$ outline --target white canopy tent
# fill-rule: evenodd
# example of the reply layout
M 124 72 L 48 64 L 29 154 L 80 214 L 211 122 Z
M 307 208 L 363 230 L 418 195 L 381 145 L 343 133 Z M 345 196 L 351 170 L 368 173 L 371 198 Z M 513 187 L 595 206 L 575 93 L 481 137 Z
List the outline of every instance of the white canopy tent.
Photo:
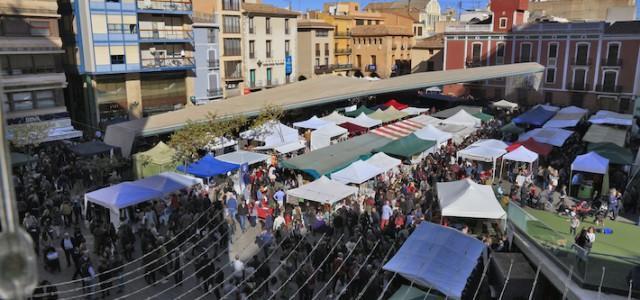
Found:
M 578 155 L 574 160 L 571 165 L 571 170 L 569 178 L 573 179 L 573 172 L 584 172 L 589 173 L 600 174 L 606 177 L 607 179 L 607 175 L 609 167 L 609 160 L 603 157 L 597 153 L 593 151 L 582 155 Z M 609 181 L 603 179 L 603 187 L 603 191 L 609 189 L 605 186 L 605 181 Z M 571 190 L 573 183 L 569 187 L 569 194 L 571 194 Z
M 280 145 L 274 148 L 275 151 L 281 154 L 285 154 L 300 150 L 305 148 L 306 146 L 304 142 L 300 140 L 298 140 L 286 144 Z
M 492 175 L 495 179 L 496 165 L 496 160 L 508 152 L 505 149 L 489 147 L 487 146 L 476 146 L 472 145 L 457 152 L 457 156 L 462 158 L 471 160 L 487 162 L 491 162 L 493 170 Z
M 487 219 L 506 219 L 506 213 L 499 203 L 491 186 L 478 184 L 469 179 L 458 180 L 460 181 L 446 182 L 438 182 L 436 185 L 439 204 L 442 212 L 442 216 Z
M 434 125 L 434 126 L 441 123 L 442 121 L 443 120 L 427 115 L 421 115 L 408 119 L 411 121 L 425 125 Z
M 504 109 L 513 110 L 517 108 L 518 108 L 518 104 L 511 102 L 508 101 L 503 99 L 504 100 L 497 101 L 492 103 L 493 106 L 500 109 Z
M 289 196 L 312 201 L 324 204 L 333 204 L 348 197 L 356 194 L 358 190 L 356 187 L 352 187 L 330 179 L 324 176 L 312 182 L 297 188 L 288 190 L 287 195 Z
M 381 169 L 384 173 L 385 172 L 392 170 L 402 164 L 401 160 L 391 157 L 386 154 L 382 152 L 378 152 L 365 161 L 366 162 Z
M 524 141 L 530 138 L 532 138 L 538 142 L 550 144 L 557 147 L 562 147 L 566 141 L 574 132 L 568 130 L 557 128 L 537 128 L 532 130 L 525 133 L 521 134 L 518 140 L 520 141 Z
M 453 124 L 442 124 L 435 127 L 445 132 L 451 133 L 453 136 L 453 141 L 456 143 L 461 143 L 467 137 L 478 130 L 475 126 L 451 125 Z
M 410 107 L 412 106 L 406 108 L 401 110 L 403 112 L 408 114 L 409 115 L 419 115 L 426 112 L 430 111 L 428 110 L 430 109 L 426 108 Z
M 452 134 L 441 130 L 437 128 L 430 124 L 422 128 L 414 132 L 414 133 L 418 138 L 426 140 L 435 140 L 438 146 L 440 146 L 447 143 L 447 141 L 453 138 Z
M 574 106 L 571 106 L 560 109 L 555 116 L 544 124 L 542 128 L 566 128 L 575 127 L 584 117 L 588 112 L 588 110 Z
M 502 178 L 502 173 L 505 160 L 509 160 L 513 161 L 529 163 L 529 167 L 530 171 L 534 171 L 533 163 L 538 160 L 539 156 L 538 154 L 528 149 L 524 146 L 520 146 L 512 151 L 502 156 L 502 159 L 500 171 L 500 178 Z
M 472 147 L 485 147 L 506 150 L 509 145 L 503 141 L 494 139 L 482 139 L 484 140 L 479 140 L 469 146 Z
M 313 151 L 331 145 L 331 140 L 336 138 L 345 137 L 345 139 L 348 135 L 348 130 L 344 128 L 331 123 L 311 132 L 310 145 L 310 149 Z
M 336 124 L 342 124 L 348 122 L 354 123 L 352 122 L 353 118 L 348 117 L 341 114 L 336 111 L 333 111 L 332 113 L 328 115 L 321 118 L 321 119 L 326 121 L 328 122 L 332 122 Z
M 382 124 L 382 121 L 374 119 L 369 117 L 366 114 L 362 113 L 361 114 L 349 122 L 353 124 L 363 127 L 367 128 L 371 128 Z
M 216 137 L 205 146 L 204 145 L 204 149 L 210 152 L 211 152 L 229 147 L 237 145 L 237 141 L 232 139 L 229 139 L 225 137 Z
M 588 121 L 594 124 L 619 125 L 624 126 L 633 126 L 633 115 L 627 114 L 622 114 L 610 111 L 604 110 L 600 110 L 593 116 Z
M 460 125 L 470 127 L 479 127 L 481 124 L 481 119 L 475 117 L 464 110 L 462 109 L 452 116 L 442 121 L 443 124 L 458 125 Z
M 256 140 L 264 143 L 264 145 L 256 148 L 256 150 L 268 150 L 298 142 L 299 143 L 298 131 L 279 122 L 274 121 L 270 121 L 257 128 L 251 129 L 240 133 L 240 137 L 245 139 Z
M 309 119 L 305 121 L 297 122 L 293 123 L 293 126 L 298 128 L 313 129 L 317 129 L 324 126 L 331 124 L 335 124 L 334 123 L 320 118 L 314 115 Z
M 361 184 L 378 175 L 383 173 L 385 171 L 377 167 L 362 160 L 358 160 L 347 167 L 335 173 L 331 174 L 331 178 L 336 181 L 346 184 L 352 183 L 357 184 Z
M 245 164 L 252 165 L 257 163 L 266 162 L 271 156 L 260 153 L 253 152 L 247 151 L 239 150 L 237 151 L 217 156 L 215 158 L 222 161 L 239 165 Z

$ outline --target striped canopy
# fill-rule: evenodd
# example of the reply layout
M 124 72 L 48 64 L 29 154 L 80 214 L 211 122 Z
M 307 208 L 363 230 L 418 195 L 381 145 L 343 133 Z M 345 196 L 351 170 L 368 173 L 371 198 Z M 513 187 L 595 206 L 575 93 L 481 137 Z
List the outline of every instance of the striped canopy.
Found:
M 403 120 L 374 129 L 372 132 L 378 135 L 395 140 L 396 139 L 402 138 L 407 136 L 415 131 L 425 126 L 420 123 L 409 120 Z

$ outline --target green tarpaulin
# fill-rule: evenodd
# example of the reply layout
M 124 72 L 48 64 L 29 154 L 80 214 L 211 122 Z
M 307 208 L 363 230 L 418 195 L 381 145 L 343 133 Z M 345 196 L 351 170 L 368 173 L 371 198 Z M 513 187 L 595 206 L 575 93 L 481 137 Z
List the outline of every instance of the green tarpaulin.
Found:
M 388 143 L 390 139 L 371 133 L 369 133 L 323 148 L 286 160 L 281 163 L 283 167 L 303 171 L 315 178 L 334 172 L 346 167 L 353 162 L 360 159 L 361 155 L 369 154 L 375 148 L 380 147 Z
M 628 165 L 634 164 L 633 163 L 634 156 L 630 149 L 624 148 L 612 143 L 592 143 L 588 145 L 588 152 L 593 151 L 606 158 L 610 160 L 608 161 L 613 164 Z
M 409 115 L 401 111 L 399 111 L 394 107 L 392 106 L 390 107 L 383 111 L 383 110 L 379 109 L 372 113 L 367 116 L 371 118 L 382 121 L 384 123 L 393 121 L 401 119 Z
M 420 139 L 415 134 L 411 134 L 405 137 L 391 142 L 381 147 L 373 149 L 376 152 L 383 152 L 390 155 L 401 157 L 409 159 L 435 146 L 437 141 L 426 140 Z
M 145 152 L 136 153 L 132 156 L 135 179 L 138 179 L 156 175 L 162 172 L 169 171 L 174 171 L 176 167 L 173 157 L 176 151 L 163 142 L 159 142 L 155 147 Z
M 476 106 L 472 106 L 460 105 L 455 107 L 436 112 L 436 113 L 432 114 L 433 117 L 444 119 L 448 118 L 454 115 L 460 111 L 460 110 L 464 110 L 470 114 L 474 114 L 477 113 L 482 112 L 482 107 Z
M 511 122 L 507 124 L 500 128 L 500 131 L 504 133 L 519 134 L 526 132 L 524 131 L 526 130 L 516 125 L 515 123 Z
M 480 119 L 484 122 L 489 121 L 494 119 L 495 118 L 491 115 L 485 113 L 479 112 L 471 114 L 473 115 L 473 116 Z
M 356 117 L 360 115 L 361 113 L 370 114 L 374 112 L 374 111 L 370 109 L 365 106 L 360 106 L 360 107 L 353 111 L 347 112 L 346 111 L 344 115 L 348 117 Z

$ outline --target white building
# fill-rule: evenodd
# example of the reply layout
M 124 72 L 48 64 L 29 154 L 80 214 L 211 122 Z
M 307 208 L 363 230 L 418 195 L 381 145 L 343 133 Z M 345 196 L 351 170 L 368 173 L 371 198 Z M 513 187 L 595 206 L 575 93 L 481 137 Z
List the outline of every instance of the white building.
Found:
M 243 3 L 243 10 L 243 53 L 245 85 L 248 89 L 256 90 L 273 87 L 291 82 L 296 78 L 295 59 L 297 40 L 297 18 L 299 13 L 265 4 Z

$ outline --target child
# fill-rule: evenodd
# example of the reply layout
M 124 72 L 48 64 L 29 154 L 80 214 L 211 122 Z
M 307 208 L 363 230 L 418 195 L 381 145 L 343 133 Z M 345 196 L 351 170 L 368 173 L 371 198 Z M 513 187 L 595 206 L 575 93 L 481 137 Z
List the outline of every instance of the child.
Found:
M 576 215 L 576 214 L 572 212 L 571 214 L 570 227 L 570 234 L 574 235 L 575 237 L 577 228 L 580 224 L 580 221 Z

